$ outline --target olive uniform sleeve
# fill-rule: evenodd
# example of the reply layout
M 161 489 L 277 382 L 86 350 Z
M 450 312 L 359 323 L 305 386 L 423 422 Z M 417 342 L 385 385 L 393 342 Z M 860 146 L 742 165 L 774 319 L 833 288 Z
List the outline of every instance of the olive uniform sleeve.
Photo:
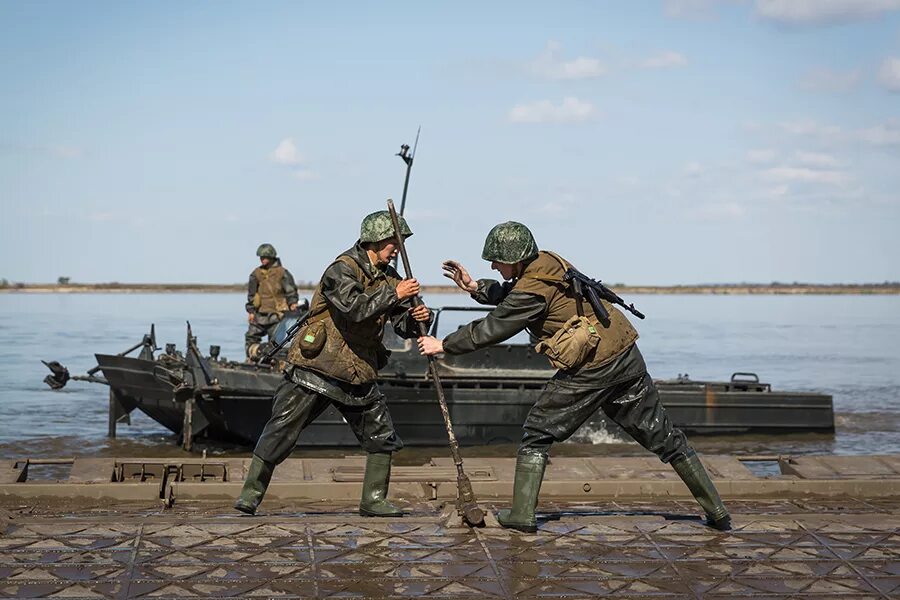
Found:
M 282 286 L 285 296 L 286 301 L 289 307 L 298 303 L 299 297 L 297 287 L 294 279 L 291 273 L 285 268 L 282 282 Z
M 513 286 L 513 282 L 503 282 L 502 284 L 495 280 L 486 278 L 477 280 L 477 290 L 470 295 L 478 304 L 498 306 L 509 293 Z
M 253 299 L 257 292 L 259 284 L 254 271 L 249 275 L 248 288 L 247 301 L 245 308 L 248 313 L 254 313 L 256 309 L 253 304 Z
M 350 322 L 358 323 L 375 316 L 388 312 L 398 304 L 398 299 L 394 288 L 390 286 L 381 286 L 370 292 L 366 293 L 362 284 L 348 265 L 341 261 L 336 261 L 328 267 L 322 277 L 321 284 L 321 292 L 328 304 Z
M 512 292 L 507 294 L 501 303 L 485 317 L 470 323 L 445 337 L 443 341 L 444 351 L 449 354 L 461 354 L 499 343 L 524 330 L 529 323 L 539 318 L 546 311 L 546 302 L 541 296 L 520 292 Z

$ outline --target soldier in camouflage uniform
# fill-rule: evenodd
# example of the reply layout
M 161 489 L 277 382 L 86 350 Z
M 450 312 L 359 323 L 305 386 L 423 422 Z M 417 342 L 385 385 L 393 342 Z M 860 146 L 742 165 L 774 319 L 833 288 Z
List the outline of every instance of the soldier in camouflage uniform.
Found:
M 275 467 L 290 455 L 302 430 L 332 404 L 339 410 L 368 454 L 359 511 L 363 516 L 400 516 L 402 511 L 386 500 L 391 470 L 391 453 L 402 447 L 383 396 L 376 385 L 377 370 L 385 366 L 389 353 L 381 342 L 386 322 L 389 318 L 396 333 L 402 337 L 413 338 L 419 335 L 418 322 L 430 323 L 431 311 L 423 306 L 413 308 L 411 300 L 420 292 L 416 279 L 403 279 L 389 263 L 397 255 L 398 247 L 389 211 L 379 211 L 364 217 L 358 242 L 339 256 L 325 271 L 314 293 L 306 322 L 297 333 L 289 350 L 285 377 L 275 393 L 272 414 L 255 448 L 249 470 L 236 509 L 253 515 L 264 495 Z M 413 235 L 402 216 L 400 222 L 401 236 Z
M 504 526 L 527 532 L 536 532 L 535 508 L 551 444 L 568 439 L 599 408 L 637 441 L 677 472 L 705 511 L 709 525 L 721 529 L 730 528 L 730 517 L 711 480 L 681 430 L 673 427 L 636 345 L 637 333 L 620 310 L 603 300 L 610 317 L 599 319 L 586 300 L 581 303 L 584 320 L 578 316 L 579 300 L 562 276 L 571 264 L 552 252 L 539 250 L 529 229 L 520 223 L 508 222 L 495 226 L 487 237 L 482 255 L 504 277 L 504 284 L 490 279 L 473 280 L 463 266 L 453 260 L 444 262 L 444 273 L 481 304 L 497 306 L 485 318 L 476 320 L 444 338 L 420 337 L 419 348 L 425 354 L 461 354 L 499 343 L 526 329 L 539 340 L 535 350 L 544 353 L 559 370 L 547 383 L 527 417 L 517 459 L 512 508 L 498 512 L 498 521 Z
M 264 243 L 256 250 L 261 264 L 249 276 L 246 308 L 249 325 L 245 337 L 245 348 L 248 358 L 253 354 L 254 347 L 258 348 L 263 336 L 267 336 L 270 341 L 274 339 L 275 330 L 286 312 L 296 310 L 298 306 L 298 293 L 293 277 L 289 271 L 283 267 L 272 244 Z

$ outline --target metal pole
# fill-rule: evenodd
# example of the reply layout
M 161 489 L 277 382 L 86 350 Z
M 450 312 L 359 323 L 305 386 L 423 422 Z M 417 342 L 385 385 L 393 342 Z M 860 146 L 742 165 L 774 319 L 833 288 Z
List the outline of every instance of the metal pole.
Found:
M 437 368 L 436 359 L 432 356 L 428 357 L 429 370 L 434 384 L 449 440 L 451 454 L 457 469 L 458 499 L 458 511 L 470 526 L 482 526 L 484 522 L 484 512 L 478 505 L 469 479 L 464 471 L 458 443 L 453 428 L 442 385 Z M 405 272 L 408 279 L 413 277 L 403 238 L 400 234 L 399 219 L 393 203 L 389 198 L 387 203 Z M 428 335 L 427 326 L 424 322 L 419 322 L 419 328 L 422 336 Z M 424 304 L 419 296 L 415 296 L 412 300 L 414 307 Z
M 117 423 L 118 417 L 118 404 L 115 391 L 110 387 L 109 394 L 109 404 L 108 427 L 108 437 L 114 439 L 116 438 Z

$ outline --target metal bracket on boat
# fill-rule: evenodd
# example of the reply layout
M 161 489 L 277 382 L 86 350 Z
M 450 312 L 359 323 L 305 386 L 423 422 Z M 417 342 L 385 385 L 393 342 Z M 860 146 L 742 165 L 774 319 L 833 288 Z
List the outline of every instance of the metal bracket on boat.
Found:
M 759 378 L 757 374 L 752 372 L 736 372 L 731 375 L 730 382 L 746 382 L 759 383 Z

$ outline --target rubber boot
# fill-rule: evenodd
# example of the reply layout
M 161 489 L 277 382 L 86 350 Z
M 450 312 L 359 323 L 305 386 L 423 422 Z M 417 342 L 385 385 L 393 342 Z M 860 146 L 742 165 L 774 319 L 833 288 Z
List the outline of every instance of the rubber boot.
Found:
M 674 459 L 670 464 L 684 482 L 706 514 L 708 525 L 719 530 L 731 530 L 731 523 L 730 516 L 707 472 L 692 448 L 682 457 Z
M 498 522 L 504 527 L 518 530 L 527 533 L 535 533 L 537 529 L 535 510 L 548 456 L 540 454 L 518 454 L 516 465 L 512 508 L 498 511 Z
M 368 453 L 367 458 L 359 510 L 360 515 L 365 516 L 388 517 L 399 517 L 403 514 L 401 509 L 386 500 L 389 485 L 391 468 L 391 453 Z
M 271 479 L 274 469 L 274 465 L 265 461 L 254 454 L 240 495 L 234 505 L 234 509 L 250 515 L 254 515 L 258 507 L 262 500 Z

